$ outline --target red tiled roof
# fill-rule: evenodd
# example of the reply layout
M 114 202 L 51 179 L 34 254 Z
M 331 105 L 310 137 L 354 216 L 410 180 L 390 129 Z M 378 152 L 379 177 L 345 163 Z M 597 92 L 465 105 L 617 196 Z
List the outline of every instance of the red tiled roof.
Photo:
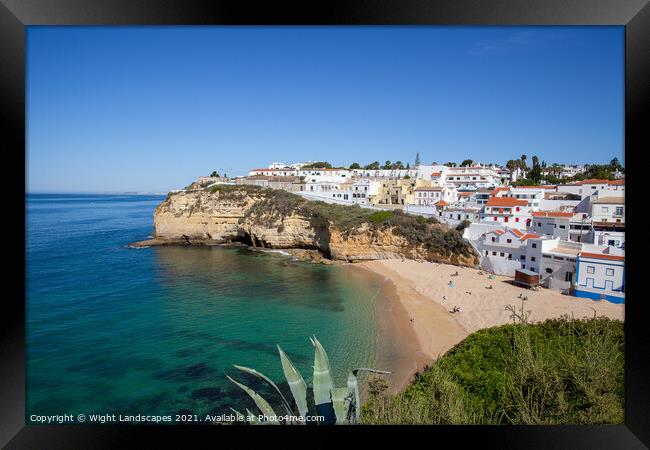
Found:
M 436 177 L 441 175 L 443 173 L 439 172 L 435 172 L 430 175 L 432 176 L 436 176 Z
M 436 203 L 435 202 L 435 206 L 447 206 L 450 204 L 443 200 L 441 200 Z
M 611 185 L 625 185 L 625 181 L 624 179 L 620 179 L 620 180 L 609 181 L 608 184 Z
M 527 200 L 522 200 L 514 198 L 504 197 L 503 198 L 497 197 L 490 197 L 487 202 L 487 206 L 504 206 L 508 207 L 517 206 L 527 206 L 528 204 Z
M 490 195 L 496 195 L 498 192 L 503 191 L 508 191 L 511 189 L 508 187 L 498 187 L 496 188 L 490 192 Z
M 585 257 L 589 258 L 602 259 L 613 260 L 624 261 L 625 257 L 624 256 L 612 255 L 600 253 L 596 253 L 580 252 L 579 255 Z
M 540 235 L 533 233 L 526 233 L 523 237 L 519 238 L 523 241 L 529 238 L 537 238 L 541 237 Z
M 548 211 L 541 211 L 537 212 L 532 212 L 532 216 L 537 217 L 573 217 L 574 213 L 572 212 L 549 211 Z
M 525 234 L 519 230 L 515 228 L 509 230 L 518 237 L 520 238 Z
M 581 181 L 580 181 L 574 184 L 582 185 L 587 184 L 608 184 L 609 182 L 608 180 L 600 179 L 589 179 Z

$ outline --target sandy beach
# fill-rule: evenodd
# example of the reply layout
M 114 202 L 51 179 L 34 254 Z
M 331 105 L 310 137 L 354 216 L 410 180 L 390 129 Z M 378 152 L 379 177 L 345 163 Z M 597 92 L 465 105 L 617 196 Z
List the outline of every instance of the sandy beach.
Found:
M 392 379 L 392 392 L 401 389 L 409 382 L 413 374 L 432 362 L 470 334 L 480 329 L 513 322 L 506 305 L 514 305 L 518 311 L 522 303 L 520 295 L 528 297 L 523 306 L 525 311 L 531 311 L 529 319 L 535 322 L 567 315 L 577 318 L 597 316 L 603 316 L 624 320 L 624 305 L 563 295 L 558 291 L 542 288 L 535 291 L 513 285 L 511 277 L 499 276 L 489 279 L 490 274 L 476 269 L 443 264 L 410 260 L 376 260 L 354 264 L 384 277 L 386 282 L 394 286 L 393 301 L 399 303 L 391 306 L 393 312 L 386 310 L 382 314 L 384 322 L 390 322 L 389 333 L 397 333 L 394 339 L 407 345 L 404 366 Z M 461 312 L 451 313 L 454 306 L 460 307 Z M 413 338 L 417 342 L 407 342 Z M 453 287 L 448 285 L 451 280 Z

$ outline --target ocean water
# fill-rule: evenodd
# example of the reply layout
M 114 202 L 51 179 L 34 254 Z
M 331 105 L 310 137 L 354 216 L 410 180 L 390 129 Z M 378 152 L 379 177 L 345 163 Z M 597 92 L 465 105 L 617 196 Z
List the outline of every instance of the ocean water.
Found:
M 26 391 L 28 424 L 32 414 L 121 414 L 125 415 L 228 414 L 230 406 L 241 411 L 255 408 L 246 395 L 226 379 L 227 374 L 274 398 L 262 384 L 234 369 L 233 364 L 254 368 L 280 383 L 284 380 L 276 346 L 280 344 L 309 383 L 312 376 L 313 350 L 308 336 L 315 334 L 327 349 L 337 385 L 344 386 L 350 368 L 373 366 L 378 361 L 379 345 L 376 304 L 381 293 L 381 282 L 350 268 L 297 262 L 279 253 L 258 252 L 242 248 L 202 247 L 174 247 L 128 248 L 127 243 L 144 239 L 152 233 L 153 210 L 165 197 L 140 195 L 87 195 L 29 194 L 26 199 L 26 323 Z

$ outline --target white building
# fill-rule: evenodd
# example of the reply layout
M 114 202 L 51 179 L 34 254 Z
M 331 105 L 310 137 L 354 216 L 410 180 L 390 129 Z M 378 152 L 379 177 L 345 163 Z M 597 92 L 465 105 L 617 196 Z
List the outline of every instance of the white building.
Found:
M 433 206 L 441 200 L 449 204 L 458 201 L 458 193 L 454 186 L 444 187 L 434 186 L 432 187 L 416 187 L 414 190 L 414 199 L 415 205 L 422 206 Z
M 570 224 L 571 221 L 575 215 L 573 212 L 545 211 L 538 211 L 536 212 L 532 212 L 532 219 L 528 230 L 532 232 L 547 235 L 554 237 L 558 237 L 565 240 L 569 240 Z
M 526 229 L 530 224 L 532 209 L 528 204 L 528 200 L 512 198 L 508 198 L 490 197 L 483 209 L 480 219 L 481 222 L 492 223 L 522 229 Z
M 604 299 L 616 303 L 624 303 L 625 299 L 625 260 L 624 253 L 620 251 L 616 251 L 612 247 L 608 247 L 600 251 L 581 251 L 578 256 L 574 288 L 575 296 L 597 300 Z
M 556 186 L 556 191 L 561 192 L 579 195 L 583 200 L 588 197 L 601 196 L 624 196 L 625 192 L 625 179 L 612 181 L 595 179 L 589 179 L 574 183 L 561 185 Z
M 528 269 L 540 274 L 541 282 L 544 286 L 554 289 L 563 290 L 569 293 L 575 277 L 577 256 L 581 249 L 582 244 L 574 242 L 570 242 L 557 237 L 553 239 L 529 239 L 527 243 L 525 263 Z
M 438 217 L 446 223 L 456 225 L 465 220 L 472 222 L 478 222 L 480 219 L 480 208 L 462 207 L 445 207 L 438 210 Z
M 488 188 L 498 186 L 501 184 L 500 176 L 495 169 L 478 166 L 467 166 L 463 167 L 452 167 L 447 169 L 445 183 L 455 185 L 459 190 L 466 189 L 471 189 Z
M 531 269 L 526 257 L 527 247 L 527 240 L 532 239 L 545 238 L 537 234 L 524 232 L 516 228 L 500 228 L 487 231 L 472 242 L 478 252 L 481 256 L 480 261 L 483 269 L 499 275 L 503 275 L 514 276 L 515 270 L 520 269 Z M 535 262 L 533 258 L 533 267 L 535 267 Z
M 597 245 L 604 245 L 618 247 L 624 247 L 625 243 L 625 201 L 624 197 L 604 197 L 598 196 L 596 199 L 591 201 L 591 210 L 592 226 L 594 235 L 593 239 L 593 243 Z

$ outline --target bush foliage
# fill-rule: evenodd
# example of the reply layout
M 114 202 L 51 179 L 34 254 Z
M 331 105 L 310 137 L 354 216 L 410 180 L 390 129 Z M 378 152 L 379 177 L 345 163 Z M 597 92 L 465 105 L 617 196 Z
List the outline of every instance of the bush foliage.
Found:
M 393 397 L 375 396 L 363 407 L 362 423 L 375 424 L 621 424 L 624 420 L 624 339 L 622 322 L 605 318 L 597 318 L 576 320 L 565 317 L 536 324 L 512 324 L 481 330 L 469 336 L 421 374 L 417 374 L 413 382 L 401 393 Z

